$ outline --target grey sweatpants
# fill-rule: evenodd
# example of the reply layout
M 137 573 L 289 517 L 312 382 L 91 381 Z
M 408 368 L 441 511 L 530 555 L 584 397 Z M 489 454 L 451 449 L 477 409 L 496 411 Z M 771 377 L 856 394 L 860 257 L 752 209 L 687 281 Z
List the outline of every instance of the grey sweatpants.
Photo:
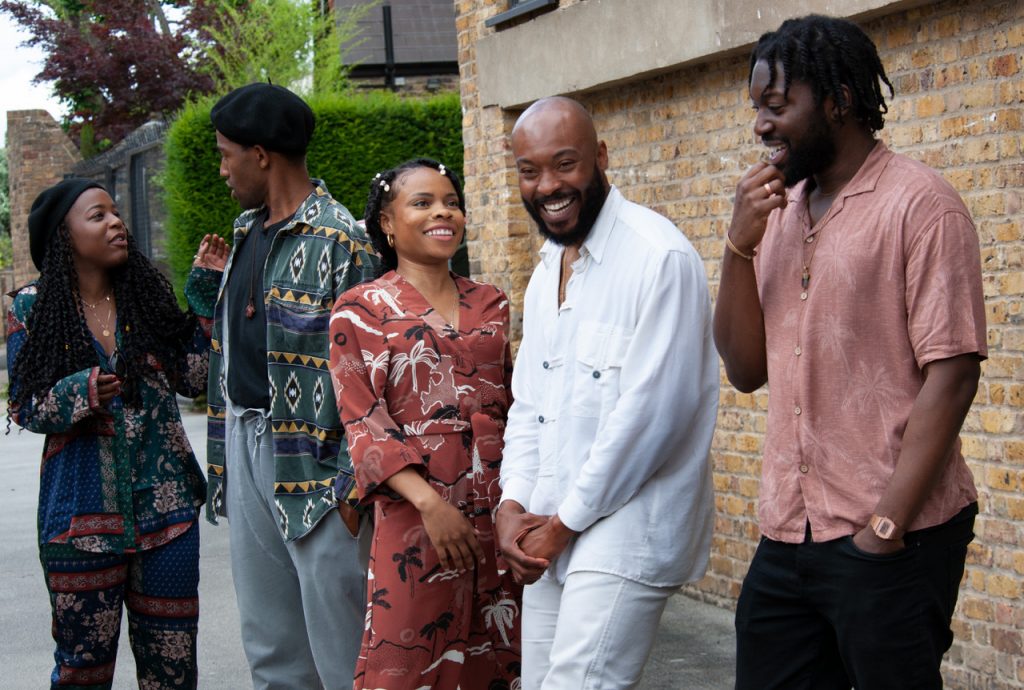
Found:
M 274 464 L 270 426 L 265 412 L 228 407 L 226 423 L 226 499 L 229 518 L 232 572 L 241 621 L 242 642 L 256 690 L 268 690 L 324 687 L 331 690 L 352 688 L 355 661 L 361 642 L 366 605 L 366 568 L 371 527 L 364 521 L 358 537 L 353 537 L 335 512 L 328 513 L 308 534 L 293 542 L 285 542 L 279 530 L 273 492 Z

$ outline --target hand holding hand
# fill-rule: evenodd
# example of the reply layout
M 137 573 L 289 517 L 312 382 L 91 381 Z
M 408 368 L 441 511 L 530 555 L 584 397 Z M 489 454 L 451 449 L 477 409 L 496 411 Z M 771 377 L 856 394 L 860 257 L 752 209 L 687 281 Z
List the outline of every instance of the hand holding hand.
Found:
M 538 580 L 550 564 L 549 560 L 529 555 L 522 549 L 518 540 L 522 540 L 524 536 L 548 523 L 549 517 L 526 512 L 520 504 L 514 501 L 505 501 L 500 505 L 495 518 L 496 523 L 495 527 L 499 548 L 510 567 L 516 580 L 525 584 L 530 584 Z
M 437 551 L 441 565 L 446 569 L 456 569 L 463 572 L 475 568 L 476 562 L 485 563 L 485 554 L 479 543 L 475 529 L 463 513 L 437 496 L 437 500 L 429 503 L 420 513 L 426 533 Z
M 523 552 L 537 558 L 542 558 L 549 561 L 553 560 L 564 551 L 576 533 L 565 526 L 556 514 L 549 517 L 544 524 L 526 534 L 520 543 Z
M 763 162 L 759 162 L 750 168 L 738 184 L 734 202 L 732 220 L 728 232 L 728 236 L 736 247 L 745 254 L 752 255 L 754 249 L 760 244 L 766 229 L 768 216 L 774 209 L 786 207 L 785 180 L 780 170 L 773 165 Z
M 229 252 L 228 246 L 224 239 L 218 235 L 212 234 L 206 234 L 201 242 L 194 258 L 193 267 L 205 268 L 218 271 L 223 271 L 226 263 Z

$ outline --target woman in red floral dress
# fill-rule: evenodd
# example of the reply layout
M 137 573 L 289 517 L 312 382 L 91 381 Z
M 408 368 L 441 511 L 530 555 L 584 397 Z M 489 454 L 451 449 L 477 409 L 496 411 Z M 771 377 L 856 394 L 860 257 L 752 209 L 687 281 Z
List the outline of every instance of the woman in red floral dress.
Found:
M 451 274 L 447 264 L 465 235 L 464 201 L 457 175 L 434 161 L 418 158 L 379 175 L 372 183 L 365 216 L 367 229 L 390 271 L 377 280 L 349 290 L 336 303 L 331 316 L 331 371 L 355 473 L 340 475 L 338 497 L 374 506 L 375 529 L 370 560 L 366 625 L 356 671 L 355 688 L 507 689 L 520 687 L 520 589 L 496 549 L 492 518 L 500 497 L 498 481 L 511 371 L 508 300 L 499 289 Z

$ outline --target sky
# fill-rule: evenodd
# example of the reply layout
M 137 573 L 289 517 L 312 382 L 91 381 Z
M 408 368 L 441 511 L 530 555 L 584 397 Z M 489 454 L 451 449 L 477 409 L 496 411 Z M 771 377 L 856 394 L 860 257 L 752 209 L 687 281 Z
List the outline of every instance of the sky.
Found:
M 5 13 L 0 12 L 0 147 L 6 142 L 7 110 L 43 109 L 59 120 L 62 110 L 58 101 L 52 93 L 48 84 L 33 85 L 32 79 L 42 68 L 43 52 L 36 48 L 27 48 L 20 45 L 30 36 L 20 30 L 20 26 Z

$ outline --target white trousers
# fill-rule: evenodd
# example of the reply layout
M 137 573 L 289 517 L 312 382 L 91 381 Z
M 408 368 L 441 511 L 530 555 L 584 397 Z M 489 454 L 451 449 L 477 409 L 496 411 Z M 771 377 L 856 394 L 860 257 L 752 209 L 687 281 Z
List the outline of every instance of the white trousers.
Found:
M 653 587 L 605 573 L 584 571 L 569 574 L 562 585 L 548 572 L 535 583 L 525 588 L 523 601 L 522 670 L 522 690 L 618 690 L 636 687 L 640 680 L 643 669 L 654 643 L 660 620 L 669 596 L 678 591 L 678 587 Z

